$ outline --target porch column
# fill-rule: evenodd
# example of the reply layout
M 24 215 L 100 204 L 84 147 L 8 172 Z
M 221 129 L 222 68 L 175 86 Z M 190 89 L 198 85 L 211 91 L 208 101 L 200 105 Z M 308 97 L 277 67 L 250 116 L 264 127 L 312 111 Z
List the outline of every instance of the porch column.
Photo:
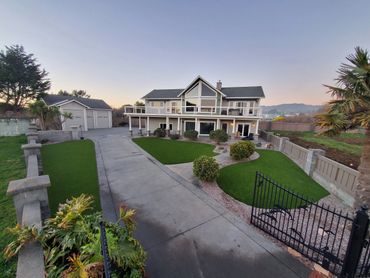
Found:
M 177 132 L 180 136 L 180 134 L 181 126 L 180 128 L 181 121 L 179 116 L 178 119 L 177 128 Z
M 233 125 L 232 132 L 233 136 L 237 135 L 235 133 L 236 125 L 236 121 L 234 117 L 233 121 Z
M 220 129 L 220 119 L 217 119 L 216 125 L 216 129 Z
M 169 117 L 166 117 L 166 133 L 168 137 L 170 134 L 170 128 L 169 121 Z
M 258 131 L 259 127 L 259 120 L 257 120 L 256 125 L 256 132 L 255 130 L 256 135 L 259 135 Z
M 139 115 L 139 125 L 138 123 L 139 127 L 139 134 L 142 135 L 142 131 L 141 122 L 141 118 Z
M 146 122 L 147 130 L 147 136 L 150 136 L 150 130 L 149 123 L 150 125 L 149 115 L 147 118 L 147 124 Z
M 129 116 L 129 132 L 132 137 L 132 120 L 130 114 Z
M 199 137 L 200 129 L 199 130 L 198 120 L 199 119 L 195 118 L 195 129 L 198 133 L 198 137 Z

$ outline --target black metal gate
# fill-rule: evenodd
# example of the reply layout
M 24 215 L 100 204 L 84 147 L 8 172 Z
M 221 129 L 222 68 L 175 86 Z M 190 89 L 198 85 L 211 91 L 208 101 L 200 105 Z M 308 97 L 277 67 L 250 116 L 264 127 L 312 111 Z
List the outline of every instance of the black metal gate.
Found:
M 365 211 L 358 212 L 355 218 L 323 204 L 321 205 L 312 201 L 305 197 L 291 191 L 262 174 L 257 172 L 256 174 L 251 217 L 251 223 L 259 228 L 323 267 L 336 275 L 344 277 L 367 277 L 370 272 L 369 268 L 370 248 L 368 242 L 364 239 L 368 228 L 368 217 Z

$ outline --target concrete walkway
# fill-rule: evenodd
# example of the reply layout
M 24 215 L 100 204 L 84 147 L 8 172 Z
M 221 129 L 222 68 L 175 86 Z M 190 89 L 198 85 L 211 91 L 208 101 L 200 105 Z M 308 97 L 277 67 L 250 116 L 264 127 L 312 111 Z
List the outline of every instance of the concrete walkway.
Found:
M 103 211 L 105 216 L 110 219 L 116 218 L 117 210 L 122 203 L 136 210 L 137 231 L 136 236 L 142 243 L 148 253 L 147 268 L 148 277 L 287 277 L 308 277 L 309 271 L 305 266 L 253 228 L 236 217 L 194 185 L 186 181 L 137 147 L 128 137 L 124 129 L 121 133 L 116 130 L 110 135 L 97 132 L 85 136 L 94 140 L 96 145 Z

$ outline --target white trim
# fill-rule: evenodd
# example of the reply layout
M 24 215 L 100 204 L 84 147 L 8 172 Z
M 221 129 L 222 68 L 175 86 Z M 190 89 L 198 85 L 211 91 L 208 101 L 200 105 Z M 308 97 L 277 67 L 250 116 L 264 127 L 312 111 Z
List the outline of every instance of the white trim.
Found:
M 62 125 L 62 130 L 65 130 L 66 126 L 65 128 L 65 120 L 63 115 L 61 115 L 65 112 L 64 111 L 60 106 L 59 110 L 61 114 L 60 117 L 60 118 Z
M 98 128 L 98 122 L 97 115 L 97 111 L 93 110 L 93 125 L 94 129 Z
M 71 100 L 64 102 L 60 104 L 53 104 L 49 106 L 59 106 L 59 107 L 70 103 L 73 102 L 80 104 L 80 105 L 85 107 L 89 109 L 95 109 L 93 108 L 92 108 L 76 100 Z
M 85 131 L 88 131 L 87 122 L 87 116 L 86 107 L 83 111 L 84 117 L 84 127 Z

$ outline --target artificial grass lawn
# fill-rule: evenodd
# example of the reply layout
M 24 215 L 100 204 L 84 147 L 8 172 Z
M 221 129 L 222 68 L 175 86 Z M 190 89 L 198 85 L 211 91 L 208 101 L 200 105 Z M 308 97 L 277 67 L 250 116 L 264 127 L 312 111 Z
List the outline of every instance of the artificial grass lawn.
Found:
M 6 227 L 14 227 L 16 224 L 16 215 L 14 205 L 11 197 L 6 196 L 6 190 L 7 190 L 9 181 L 26 178 L 25 162 L 23 156 L 23 152 L 21 149 L 21 144 L 26 144 L 26 140 L 25 136 L 16 136 L 12 137 L 0 137 L 0 212 L 0 251 L 4 250 L 5 246 L 15 238 L 6 232 Z M 7 262 L 1 253 L 0 258 L 0 269 L 1 277 L 15 277 L 16 269 L 16 263 L 17 259 L 15 258 Z
M 280 152 L 269 150 L 256 150 L 261 155 L 257 160 L 235 164 L 225 167 L 220 170 L 220 174 L 217 180 L 218 185 L 228 194 L 240 201 L 252 206 L 254 183 L 257 170 L 290 190 L 306 197 L 313 201 L 317 201 L 329 194 L 326 190 L 313 180 L 300 168 L 286 156 Z M 258 203 L 263 204 L 267 204 L 267 207 L 273 207 L 273 202 L 268 202 L 268 196 L 262 196 L 266 200 Z M 295 204 L 291 205 L 290 203 L 285 205 L 285 207 L 294 207 Z
M 55 213 L 58 207 L 59 203 L 63 203 L 72 197 L 81 195 L 82 193 L 94 196 L 93 210 L 97 211 L 101 210 L 99 194 L 99 188 L 94 143 L 89 140 L 82 140 L 80 141 L 72 141 L 55 144 L 45 145 L 41 149 L 44 174 L 49 175 L 51 180 L 51 186 L 48 190 L 49 202 L 52 215 Z
M 148 138 L 137 138 L 132 140 L 142 148 L 153 156 L 163 164 L 177 164 L 182 163 L 191 162 L 195 159 L 203 155 L 212 156 L 217 154 L 213 152 L 214 146 L 209 144 L 192 142 L 186 141 L 180 141 L 157 138 L 150 137 Z
M 336 137 L 319 136 L 313 132 L 294 132 L 278 131 L 274 133 L 278 133 L 282 136 L 293 135 L 298 137 L 308 142 L 317 143 L 329 148 L 333 148 L 346 153 L 361 156 L 362 152 L 363 146 L 359 144 L 352 144 L 336 140 L 339 138 L 344 138 L 348 139 L 355 138 L 364 138 L 365 136 L 364 134 L 348 133 L 343 133 Z

